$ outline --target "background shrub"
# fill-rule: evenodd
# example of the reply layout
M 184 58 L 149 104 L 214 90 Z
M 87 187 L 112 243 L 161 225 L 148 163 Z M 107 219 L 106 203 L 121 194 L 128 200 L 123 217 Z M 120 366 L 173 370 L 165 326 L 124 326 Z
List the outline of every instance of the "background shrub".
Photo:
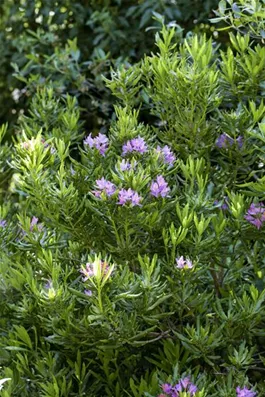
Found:
M 134 62 L 154 49 L 153 42 L 153 30 L 145 31 L 150 26 L 158 30 L 161 25 L 153 19 L 154 12 L 160 18 L 164 17 L 167 22 L 174 21 L 180 22 L 188 30 L 194 27 L 194 22 L 205 21 L 219 2 L 215 0 L 200 2 L 196 0 L 182 1 L 172 1 L 166 0 L 158 1 L 146 0 L 138 2 L 128 0 L 76 1 L 31 1 L 19 0 L 15 1 L 4 0 L 0 6 L 0 11 L 2 15 L 0 31 L 1 65 L 0 79 L 2 99 L 0 115 L 1 122 L 16 120 L 20 110 L 27 111 L 28 98 L 35 92 L 37 87 L 52 84 L 57 95 L 69 93 L 77 97 L 83 112 L 83 118 L 91 129 L 100 127 L 105 124 L 112 112 L 112 100 L 101 79 L 101 74 L 108 75 L 111 65 L 116 68 L 122 62 Z

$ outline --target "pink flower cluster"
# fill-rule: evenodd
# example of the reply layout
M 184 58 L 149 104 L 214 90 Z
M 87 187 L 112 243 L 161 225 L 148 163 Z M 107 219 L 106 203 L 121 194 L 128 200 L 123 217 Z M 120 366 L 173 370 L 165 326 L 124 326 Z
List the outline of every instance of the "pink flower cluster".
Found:
M 117 204 L 122 205 L 128 204 L 132 204 L 132 206 L 140 205 L 140 201 L 142 200 L 142 197 L 136 192 L 130 188 L 128 189 L 121 189 L 118 194 L 118 198 L 119 200 Z M 113 195 L 117 190 L 115 185 L 111 182 L 106 180 L 104 177 L 96 181 L 97 190 L 93 191 L 94 195 L 97 197 L 101 197 L 102 193 L 104 193 L 109 197 Z
M 139 206 L 142 199 L 142 197 L 136 192 L 130 188 L 128 189 L 121 189 L 119 192 L 119 199 L 118 204 L 120 205 L 124 205 L 128 203 L 131 203 L 132 206 Z
M 182 392 L 186 392 L 187 397 L 191 397 L 196 395 L 195 394 L 198 390 L 197 386 L 191 382 L 189 377 L 187 377 L 182 379 L 176 385 L 166 384 L 162 384 L 162 386 L 163 394 L 161 394 L 157 397 L 167 397 L 165 396 L 174 397 L 179 397 L 181 391 Z
M 256 392 L 254 392 L 250 390 L 246 387 L 245 387 L 242 389 L 239 387 L 236 388 L 237 397 L 254 397 L 256 396 Z
M 114 184 L 102 177 L 101 179 L 96 180 L 96 184 L 97 190 L 93 191 L 93 192 L 96 197 L 100 197 L 103 192 L 109 197 L 113 195 L 116 191 L 116 187 Z
M 168 186 L 168 185 L 163 176 L 159 175 L 160 176 L 157 176 L 156 180 L 151 183 L 150 192 L 152 196 L 157 197 L 161 196 L 162 197 L 166 197 L 168 194 L 170 190 L 170 189 Z
M 127 154 L 128 153 L 137 152 L 141 154 L 145 153 L 147 150 L 147 146 L 144 139 L 140 137 L 138 137 L 128 141 L 123 145 L 122 150 L 123 150 L 122 153 L 123 156 Z
M 117 204 L 122 205 L 129 204 L 129 202 L 133 206 L 139 206 L 142 198 L 137 192 L 130 188 L 126 189 L 122 188 L 118 193 L 118 198 L 119 200 Z M 150 190 L 150 194 L 155 197 L 166 197 L 171 189 L 168 186 L 168 185 L 163 176 L 159 175 L 161 176 L 157 176 L 156 180 L 151 183 Z M 96 180 L 96 190 L 93 191 L 94 195 L 99 198 L 102 197 L 102 193 L 106 194 L 109 197 L 115 194 L 117 190 L 116 186 L 111 182 L 102 177 L 101 179 Z

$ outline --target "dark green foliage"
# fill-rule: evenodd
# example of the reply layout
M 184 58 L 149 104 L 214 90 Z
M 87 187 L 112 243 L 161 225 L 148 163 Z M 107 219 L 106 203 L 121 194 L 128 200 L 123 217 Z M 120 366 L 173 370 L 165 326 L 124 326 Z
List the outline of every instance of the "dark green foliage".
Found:
M 77 97 L 89 128 L 96 128 L 105 124 L 112 112 L 112 99 L 102 83 L 101 74 L 108 75 L 111 64 L 116 68 L 122 62 L 139 60 L 143 55 L 153 49 L 153 29 L 159 30 L 161 24 L 153 19 L 154 15 L 161 20 L 182 22 L 188 30 L 194 26 L 194 20 L 205 20 L 217 5 L 217 0 L 200 2 L 193 0 L 186 1 L 152 0 L 137 1 L 103 0 L 62 1 L 46 0 L 41 1 L 19 0 L 5 0 L 1 2 L 0 41 L 1 57 L 0 79 L 1 95 L 0 118 L 2 122 L 16 120 L 20 109 L 27 109 L 28 98 L 35 92 L 37 87 L 45 86 L 49 83 L 53 85 L 57 94 L 71 93 Z

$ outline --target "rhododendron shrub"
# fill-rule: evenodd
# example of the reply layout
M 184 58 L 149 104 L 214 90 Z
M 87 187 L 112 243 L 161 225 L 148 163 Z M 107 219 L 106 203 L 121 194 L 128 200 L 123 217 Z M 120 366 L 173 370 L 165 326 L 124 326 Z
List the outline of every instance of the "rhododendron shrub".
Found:
M 180 42 L 174 28 L 164 27 L 156 37 L 157 53 L 145 57 L 139 64 L 116 71 L 106 83 L 116 97 L 115 116 L 109 129 L 93 132 L 84 128 L 77 103 L 70 97 L 61 100 L 55 99 L 51 89 L 37 91 L 29 115 L 20 117 L 15 145 L 8 161 L 14 172 L 9 194 L 18 198 L 13 208 L 1 205 L 1 280 L 0 285 L 1 331 L 0 348 L 1 356 L 0 377 L 9 381 L 3 384 L 2 396 L 99 396 L 248 397 L 261 396 L 265 388 L 264 376 L 265 364 L 264 348 L 265 296 L 264 244 L 265 218 L 264 171 L 265 135 L 263 87 L 260 83 L 265 77 L 265 55 L 264 48 L 246 35 L 231 35 L 230 48 L 221 49 L 203 36 L 194 35 Z M 143 123 L 143 112 L 149 114 L 150 123 Z

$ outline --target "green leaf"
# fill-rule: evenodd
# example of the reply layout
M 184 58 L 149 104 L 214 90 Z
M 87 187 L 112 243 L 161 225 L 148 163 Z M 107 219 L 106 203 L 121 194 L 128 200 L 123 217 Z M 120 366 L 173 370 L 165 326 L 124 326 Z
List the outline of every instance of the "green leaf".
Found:
M 224 14 L 226 10 L 227 3 L 226 0 L 221 0 L 218 5 L 219 13 L 220 11 L 221 15 L 225 15 Z
M 31 340 L 28 333 L 24 327 L 22 326 L 14 326 L 14 328 L 19 339 L 32 350 L 33 348 Z

